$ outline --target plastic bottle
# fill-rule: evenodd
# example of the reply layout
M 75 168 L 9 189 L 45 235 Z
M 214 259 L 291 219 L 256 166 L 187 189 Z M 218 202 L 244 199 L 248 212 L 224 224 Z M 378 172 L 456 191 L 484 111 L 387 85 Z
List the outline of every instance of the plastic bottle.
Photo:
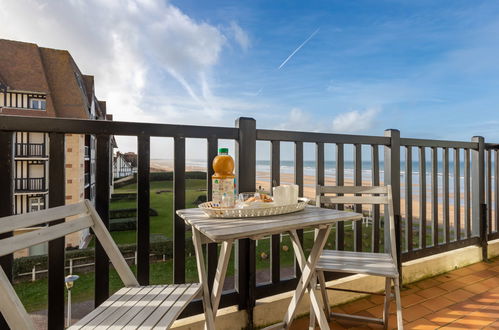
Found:
M 212 198 L 213 202 L 218 203 L 223 207 L 235 207 L 236 187 L 234 171 L 234 160 L 228 153 L 228 148 L 219 148 L 219 154 L 214 159 L 212 165 L 215 173 L 212 177 Z

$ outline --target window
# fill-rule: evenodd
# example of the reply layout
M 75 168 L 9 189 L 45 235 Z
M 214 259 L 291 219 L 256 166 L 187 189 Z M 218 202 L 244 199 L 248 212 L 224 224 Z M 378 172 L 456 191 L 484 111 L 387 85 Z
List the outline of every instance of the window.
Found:
M 46 108 L 46 100 L 44 99 L 37 99 L 34 98 L 30 99 L 30 107 L 31 109 L 40 110 L 45 110 Z
M 45 209 L 45 202 L 43 197 L 31 197 L 29 200 L 29 212 L 34 212 Z

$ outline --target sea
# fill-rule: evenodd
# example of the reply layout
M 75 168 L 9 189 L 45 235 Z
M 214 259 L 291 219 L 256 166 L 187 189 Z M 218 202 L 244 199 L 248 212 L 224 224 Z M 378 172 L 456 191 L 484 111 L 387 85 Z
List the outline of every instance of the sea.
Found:
M 454 194 L 455 184 L 455 179 L 459 180 L 459 185 L 461 200 L 463 201 L 465 182 L 464 174 L 465 170 L 465 162 L 459 162 L 459 174 L 455 177 L 454 167 L 455 163 L 449 160 L 449 185 L 450 203 L 453 203 L 452 195 Z M 269 180 L 271 165 L 270 160 L 257 160 L 256 165 L 257 179 L 265 180 Z M 419 194 L 420 166 L 417 160 L 412 163 L 412 192 L 415 196 Z M 437 164 L 437 178 L 439 197 L 441 202 L 443 192 L 444 180 L 444 164 L 440 160 Z M 425 176 L 427 191 L 427 200 L 429 201 L 431 197 L 432 167 L 432 162 L 428 161 L 425 165 Z M 362 177 L 362 181 L 372 182 L 372 163 L 369 161 L 363 161 L 361 166 Z M 316 177 L 316 160 L 305 160 L 303 163 L 303 171 L 305 176 Z M 294 174 L 294 160 L 280 160 L 280 174 Z M 351 182 L 354 178 L 354 162 L 346 160 L 344 163 L 344 179 Z M 336 161 L 325 161 L 325 174 L 326 178 L 336 178 Z M 402 160 L 400 166 L 401 194 L 403 197 L 405 193 L 406 167 L 406 163 Z M 206 161 L 187 161 L 187 165 L 196 166 L 206 168 Z M 384 162 L 380 160 L 379 167 L 380 183 L 384 183 Z M 491 187 L 493 191 L 495 187 Z

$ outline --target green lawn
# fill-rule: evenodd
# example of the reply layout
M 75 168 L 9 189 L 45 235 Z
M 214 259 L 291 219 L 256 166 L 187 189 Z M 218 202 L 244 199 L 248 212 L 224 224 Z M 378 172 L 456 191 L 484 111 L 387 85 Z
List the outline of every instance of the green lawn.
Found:
M 162 190 L 172 190 L 173 181 L 154 181 L 150 183 L 150 207 L 155 209 L 159 215 L 150 217 L 150 230 L 151 234 L 161 234 L 172 239 L 173 233 L 173 225 L 172 221 L 173 213 L 173 192 L 158 192 Z M 187 179 L 186 184 L 187 189 L 185 194 L 187 208 L 196 207 L 194 201 L 201 195 L 206 195 L 206 191 L 202 191 L 206 188 L 206 181 L 197 179 Z M 123 244 L 136 243 L 136 238 L 135 231 L 124 231 L 120 232 L 115 232 L 111 233 L 117 244 Z M 136 200 L 126 200 L 124 201 L 116 201 L 111 203 L 110 209 L 134 208 L 136 205 Z M 137 184 L 132 184 L 121 188 L 115 189 L 115 193 L 123 193 L 136 192 Z

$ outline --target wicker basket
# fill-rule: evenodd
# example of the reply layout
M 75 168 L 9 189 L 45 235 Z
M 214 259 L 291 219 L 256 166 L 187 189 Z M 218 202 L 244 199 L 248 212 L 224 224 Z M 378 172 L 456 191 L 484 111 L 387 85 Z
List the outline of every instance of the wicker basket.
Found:
M 278 215 L 296 212 L 304 209 L 310 200 L 306 198 L 299 198 L 298 203 L 287 205 L 277 205 L 270 203 L 261 204 L 256 207 L 236 208 L 222 208 L 215 206 L 213 202 L 207 202 L 203 203 L 198 206 L 207 215 L 212 218 L 240 218 L 257 217 Z

